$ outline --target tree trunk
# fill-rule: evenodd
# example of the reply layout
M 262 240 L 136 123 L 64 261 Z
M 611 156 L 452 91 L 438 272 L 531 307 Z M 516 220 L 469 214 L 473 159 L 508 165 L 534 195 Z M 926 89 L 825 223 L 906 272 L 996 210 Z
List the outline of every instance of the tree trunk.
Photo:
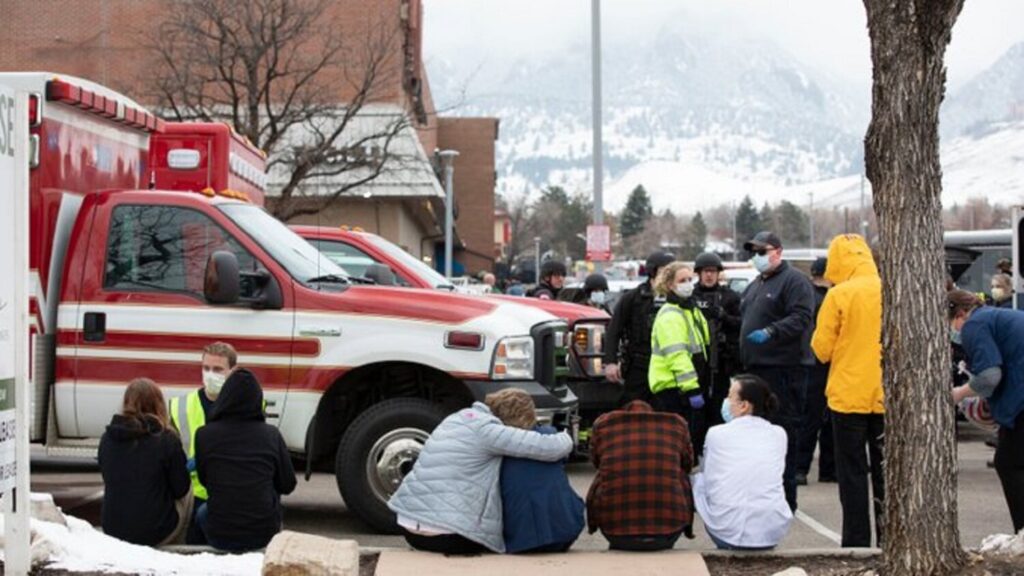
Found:
M 886 400 L 885 468 L 884 573 L 889 576 L 936 576 L 951 573 L 963 566 L 966 560 L 959 538 L 957 506 L 957 470 L 955 424 L 949 381 L 950 349 L 944 302 L 944 256 L 942 236 L 941 169 L 939 158 L 938 114 L 945 87 L 944 53 L 964 0 L 863 0 L 867 11 L 873 64 L 873 110 L 865 144 L 866 169 L 873 188 L 875 210 L 880 228 L 883 293 L 883 365 Z

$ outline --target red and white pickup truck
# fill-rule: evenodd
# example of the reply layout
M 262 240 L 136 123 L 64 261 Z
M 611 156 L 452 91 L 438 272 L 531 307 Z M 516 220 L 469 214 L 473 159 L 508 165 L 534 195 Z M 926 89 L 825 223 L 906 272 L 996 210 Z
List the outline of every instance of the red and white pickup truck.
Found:
M 547 312 L 567 322 L 572 338 L 563 374 L 569 385 L 579 399 L 579 409 L 585 425 L 602 413 L 616 406 L 621 396 L 621 386 L 604 379 L 601 361 L 605 330 L 611 318 L 603 311 L 592 307 L 561 301 L 490 294 L 480 297 L 488 300 L 515 303 Z M 392 271 L 397 286 L 430 289 L 450 292 L 456 290 L 445 277 L 395 244 L 375 234 L 350 229 L 309 226 L 291 226 L 293 230 L 317 247 L 322 253 L 354 276 L 363 276 L 372 265 L 385 265 Z
M 34 323 L 32 439 L 54 453 L 92 454 L 130 379 L 144 375 L 157 381 L 166 396 L 183 395 L 200 385 L 199 350 L 211 341 L 226 340 L 240 351 L 240 363 L 255 372 L 264 387 L 270 423 L 279 427 L 290 450 L 313 464 L 330 464 L 348 508 L 379 530 L 395 530 L 394 518 L 384 504 L 413 463 L 426 436 L 445 415 L 497 389 L 513 386 L 529 391 L 542 411 L 565 423 L 576 407 L 576 397 L 556 374 L 568 341 L 566 322 L 541 310 L 501 300 L 473 298 L 436 290 L 422 290 L 411 299 L 409 289 L 362 284 L 234 188 L 214 189 L 214 182 L 197 191 L 149 190 L 157 166 L 194 170 L 190 152 L 150 160 L 150 138 L 165 133 L 166 125 L 127 97 L 82 79 L 43 73 L 0 73 L 0 83 L 32 94 L 31 135 L 33 151 L 28 189 L 30 217 L 31 311 Z M 220 157 L 213 138 L 210 158 Z M 183 148 L 168 146 L 165 155 Z

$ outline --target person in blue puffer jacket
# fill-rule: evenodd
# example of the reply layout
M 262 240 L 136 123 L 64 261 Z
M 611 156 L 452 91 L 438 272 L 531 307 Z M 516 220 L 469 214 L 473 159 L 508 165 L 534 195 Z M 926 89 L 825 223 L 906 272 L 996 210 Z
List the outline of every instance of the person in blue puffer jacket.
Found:
M 583 530 L 585 503 L 569 484 L 562 462 L 545 462 L 524 458 L 505 457 L 502 464 L 500 482 L 502 497 L 505 547 L 507 553 L 537 552 L 563 552 L 568 550 Z M 509 388 L 486 396 L 485 402 L 494 414 L 506 425 L 547 434 L 555 434 L 556 430 L 550 426 L 538 426 L 533 399 L 524 390 Z
M 396 513 L 398 524 L 404 531 L 407 542 L 416 549 L 451 554 L 472 554 L 488 551 L 503 553 L 506 549 L 503 534 L 503 516 L 499 480 L 502 458 L 508 456 L 555 462 L 565 458 L 572 450 L 574 441 L 565 433 L 547 435 L 504 425 L 483 402 L 475 402 L 471 407 L 460 410 L 445 418 L 434 430 L 424 445 L 416 462 L 388 503 L 390 510 Z

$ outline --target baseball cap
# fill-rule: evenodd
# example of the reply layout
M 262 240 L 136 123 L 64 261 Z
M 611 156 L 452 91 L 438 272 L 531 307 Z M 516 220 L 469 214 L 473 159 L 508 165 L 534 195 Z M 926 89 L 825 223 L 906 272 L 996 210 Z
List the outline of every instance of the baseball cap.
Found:
M 744 249 L 749 252 L 756 248 L 762 248 L 767 246 L 771 246 L 775 248 L 781 248 L 782 244 L 779 238 L 775 233 L 768 231 L 760 231 L 752 239 L 743 245 Z

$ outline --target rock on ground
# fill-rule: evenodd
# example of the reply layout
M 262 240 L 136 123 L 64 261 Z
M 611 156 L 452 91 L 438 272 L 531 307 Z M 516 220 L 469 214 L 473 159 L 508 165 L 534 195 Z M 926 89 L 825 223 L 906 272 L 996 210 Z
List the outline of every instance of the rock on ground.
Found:
M 290 531 L 283 531 L 274 537 L 266 549 L 262 571 L 262 576 L 359 576 L 359 554 L 357 542 L 350 540 L 338 540 Z

